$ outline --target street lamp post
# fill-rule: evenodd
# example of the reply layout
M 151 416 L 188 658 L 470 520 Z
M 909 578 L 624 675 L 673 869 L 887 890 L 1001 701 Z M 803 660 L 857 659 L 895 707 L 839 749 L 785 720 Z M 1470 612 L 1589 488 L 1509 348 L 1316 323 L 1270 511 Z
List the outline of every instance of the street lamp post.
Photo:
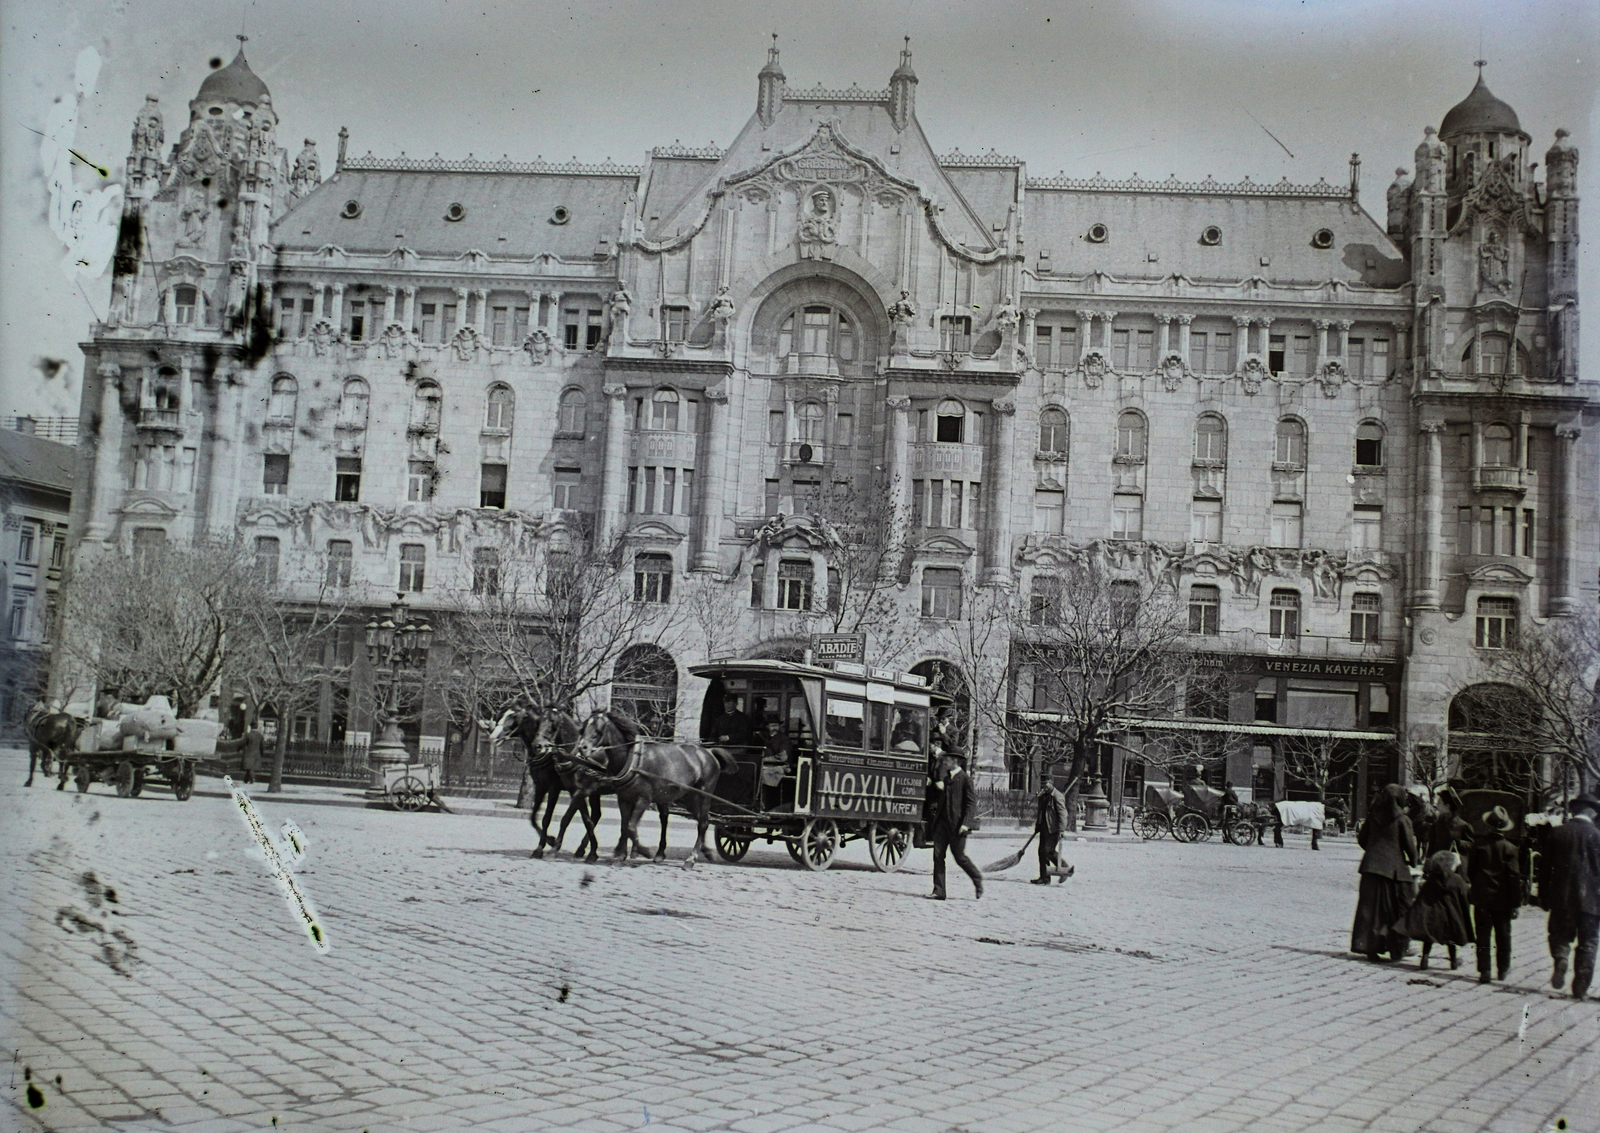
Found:
M 385 788 L 385 768 L 410 762 L 398 721 L 398 688 L 403 673 L 408 670 L 421 670 L 425 665 L 434 630 L 428 622 L 412 622 L 404 592 L 397 592 L 397 599 L 381 622 L 376 615 L 365 626 L 367 654 L 381 688 L 378 698 L 378 713 L 382 721 L 381 734 L 369 752 L 368 763 L 370 774 L 369 789 L 382 793 Z

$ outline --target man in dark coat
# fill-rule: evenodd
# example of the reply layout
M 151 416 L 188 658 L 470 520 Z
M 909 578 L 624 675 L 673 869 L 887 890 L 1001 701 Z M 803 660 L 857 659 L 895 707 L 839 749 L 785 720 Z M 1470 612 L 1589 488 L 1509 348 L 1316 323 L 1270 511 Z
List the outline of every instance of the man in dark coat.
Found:
M 1036 799 L 1036 819 L 1034 830 L 1038 839 L 1039 876 L 1031 883 L 1043 885 L 1050 885 L 1050 871 L 1059 866 L 1058 858 L 1061 833 L 1066 828 L 1067 812 L 1065 796 L 1047 775 Z M 1058 878 L 1064 883 L 1065 877 L 1064 871 Z
M 1504 836 L 1515 826 L 1504 807 L 1496 806 L 1482 817 L 1491 834 L 1471 848 L 1468 870 L 1479 983 L 1490 983 L 1491 941 L 1497 956 L 1497 978 L 1504 980 L 1509 969 L 1511 956 L 1511 921 L 1521 903 L 1522 888 L 1517 848 Z M 1443 812 L 1435 826 L 1436 833 L 1449 822 L 1458 821 L 1448 812 Z
M 261 769 L 264 745 L 264 737 L 259 719 L 253 722 L 241 742 L 241 760 L 242 782 L 253 785 L 255 772 Z
M 1593 979 L 1600 928 L 1600 830 L 1595 826 L 1600 813 L 1600 799 L 1585 794 L 1570 801 L 1568 819 L 1549 836 L 1543 858 L 1548 866 L 1548 884 L 1541 887 L 1541 896 L 1548 892 L 1548 940 L 1553 962 L 1552 986 L 1559 990 L 1566 981 L 1569 949 L 1576 940 L 1576 952 L 1572 965 L 1572 994 L 1575 999 L 1583 999 Z
M 983 891 L 982 874 L 965 853 L 965 845 L 976 808 L 976 792 L 964 767 L 962 757 L 948 754 L 940 763 L 934 785 L 935 799 L 934 816 L 930 833 L 933 851 L 933 890 L 929 897 L 938 900 L 946 900 L 946 885 L 945 860 L 947 850 L 957 864 L 972 880 L 975 887 L 975 899 L 981 898 Z
M 753 727 L 750 718 L 739 710 L 737 698 L 728 697 L 723 702 L 724 712 L 712 721 L 707 731 L 706 740 L 713 746 L 724 746 L 740 749 L 750 746 L 752 740 Z

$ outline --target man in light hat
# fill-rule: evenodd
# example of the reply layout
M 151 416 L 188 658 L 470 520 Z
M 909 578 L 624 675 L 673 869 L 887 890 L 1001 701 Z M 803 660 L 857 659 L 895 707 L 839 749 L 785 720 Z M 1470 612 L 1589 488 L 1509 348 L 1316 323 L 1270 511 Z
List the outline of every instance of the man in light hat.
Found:
M 1553 962 L 1551 985 L 1559 991 L 1566 981 L 1569 949 L 1576 940 L 1571 989 L 1574 999 L 1584 999 L 1593 978 L 1600 927 L 1600 832 L 1595 823 L 1600 814 L 1600 800 L 1591 795 L 1580 795 L 1568 804 L 1568 819 L 1549 836 L 1544 855 L 1548 868 L 1548 940 Z
M 1490 832 L 1488 837 L 1471 846 L 1468 873 L 1479 983 L 1491 983 L 1491 944 L 1497 956 L 1497 977 L 1504 982 L 1511 963 L 1511 921 L 1520 905 L 1522 892 L 1517 848 L 1505 835 L 1515 826 L 1504 806 L 1495 806 L 1481 817 Z

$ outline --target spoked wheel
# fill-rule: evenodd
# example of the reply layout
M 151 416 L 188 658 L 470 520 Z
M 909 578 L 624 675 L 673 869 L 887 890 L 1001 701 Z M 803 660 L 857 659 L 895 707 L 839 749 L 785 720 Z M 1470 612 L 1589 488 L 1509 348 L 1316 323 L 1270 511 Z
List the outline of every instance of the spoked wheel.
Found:
M 1184 842 L 1199 842 L 1209 840 L 1214 830 L 1203 815 L 1191 812 L 1180 816 L 1174 825 L 1174 837 Z
M 1142 839 L 1153 840 L 1162 837 L 1171 832 L 1171 827 L 1167 818 L 1164 814 L 1141 811 L 1134 816 L 1133 825 L 1134 830 Z
M 799 846 L 800 844 L 798 839 L 787 839 L 783 842 L 789 855 L 796 864 L 805 865 L 805 861 L 801 853 Z
M 145 769 L 141 766 L 135 766 L 130 794 L 134 797 L 140 796 L 144 787 L 146 780 L 146 774 Z
M 812 871 L 823 871 L 829 867 L 840 845 L 840 837 L 837 825 L 831 818 L 813 818 L 807 820 L 801 833 L 799 849 L 802 864 Z
M 76 770 L 75 779 L 77 790 L 81 793 L 85 793 L 88 791 L 93 778 L 92 774 L 88 768 L 80 764 Z
M 136 773 L 133 763 L 125 760 L 120 763 L 116 770 L 114 782 L 118 797 L 130 797 L 135 794 Z
M 179 763 L 177 771 L 168 777 L 175 797 L 178 801 L 186 801 L 192 796 L 195 784 L 196 774 L 193 763 L 185 761 Z
M 895 872 L 903 864 L 911 844 L 911 832 L 907 826 L 873 822 L 868 827 L 869 852 L 874 865 L 882 872 L 889 873 Z
M 726 862 L 737 862 L 744 858 L 750 847 L 752 840 L 750 833 L 745 829 L 717 826 L 715 832 L 715 843 L 719 856 Z
M 1247 820 L 1238 820 L 1225 829 L 1225 838 L 1231 843 L 1238 846 L 1247 846 L 1253 844 L 1257 835 L 1254 825 Z
M 428 802 L 427 789 L 421 781 L 408 775 L 396 782 L 391 789 L 391 805 L 397 810 L 415 812 L 424 808 Z

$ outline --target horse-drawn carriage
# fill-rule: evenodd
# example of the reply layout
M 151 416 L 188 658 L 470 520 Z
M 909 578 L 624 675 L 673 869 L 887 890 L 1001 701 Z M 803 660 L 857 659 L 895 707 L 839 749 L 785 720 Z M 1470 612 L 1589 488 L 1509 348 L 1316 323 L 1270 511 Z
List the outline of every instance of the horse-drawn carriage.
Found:
M 742 660 L 694 666 L 689 671 L 710 680 L 702 711 L 702 743 L 729 751 L 734 768 L 719 778 L 711 807 L 718 851 L 725 860 L 739 861 L 756 839 L 784 843 L 794 861 L 813 870 L 827 870 L 841 846 L 864 839 L 875 867 L 887 873 L 900 867 L 922 824 L 932 742 L 939 738 L 936 712 L 950 704 L 917 676 L 840 661 L 829 667 L 772 660 Z M 749 721 L 752 743 L 723 745 L 711 730 L 719 719 L 740 718 Z
M 138 797 L 150 779 L 161 777 L 181 802 L 192 797 L 198 762 L 215 754 L 220 725 L 213 721 L 177 718 L 165 697 L 154 696 L 141 706 L 106 701 L 100 715 L 87 719 L 52 712 L 29 724 L 36 734 L 48 723 L 61 739 L 42 752 L 40 762 L 48 775 L 48 759 L 58 762 L 58 789 L 63 789 L 71 777 L 80 792 L 86 792 L 94 781 L 113 785 L 120 797 Z
M 1146 784 L 1143 805 L 1136 809 L 1133 821 L 1135 832 L 1148 841 L 1169 834 L 1178 842 L 1199 842 L 1208 840 L 1219 830 L 1226 841 L 1236 845 L 1249 845 L 1257 839 L 1258 829 L 1251 808 L 1225 806 L 1225 794 L 1198 781 L 1183 783 L 1179 790 L 1156 784 Z

